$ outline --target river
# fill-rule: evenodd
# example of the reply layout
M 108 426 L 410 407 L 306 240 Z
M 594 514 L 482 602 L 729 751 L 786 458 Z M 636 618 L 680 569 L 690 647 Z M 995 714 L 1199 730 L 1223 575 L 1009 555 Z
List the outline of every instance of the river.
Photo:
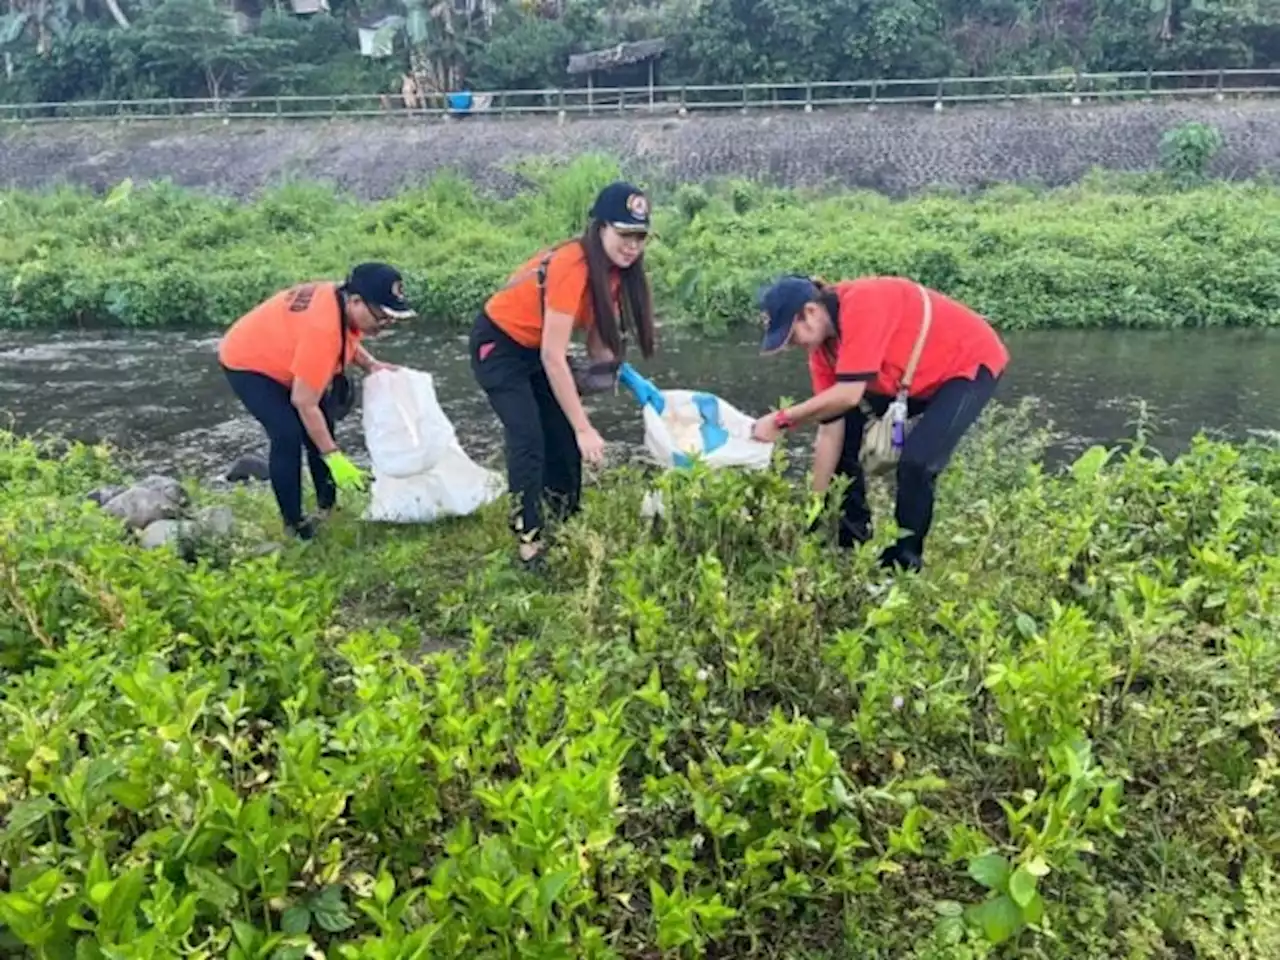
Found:
M 216 477 L 240 454 L 266 452 L 260 428 L 235 402 L 216 363 L 216 332 L 0 332 L 0 415 L 15 431 L 108 441 L 129 454 L 134 468 Z M 1049 457 L 1059 463 L 1090 444 L 1131 438 L 1137 400 L 1146 401 L 1153 445 L 1172 455 L 1202 429 L 1233 438 L 1273 435 L 1280 427 L 1280 331 L 1057 331 L 1007 334 L 1013 360 L 997 399 L 1008 404 L 1028 396 L 1038 398 L 1038 415 L 1053 423 L 1060 436 Z M 661 356 L 640 367 L 661 386 L 688 386 L 716 393 L 749 412 L 761 412 L 783 395 L 799 399 L 807 395 L 806 365 L 798 352 L 762 359 L 748 331 L 723 340 L 665 331 Z M 472 380 L 467 360 L 465 330 L 429 331 L 407 327 L 369 344 L 379 357 L 432 372 L 440 399 L 466 450 L 480 462 L 498 463 L 500 433 L 485 399 Z M 639 444 L 640 418 L 628 395 L 592 398 L 588 409 L 610 443 Z M 361 454 L 358 412 L 339 427 L 339 440 Z

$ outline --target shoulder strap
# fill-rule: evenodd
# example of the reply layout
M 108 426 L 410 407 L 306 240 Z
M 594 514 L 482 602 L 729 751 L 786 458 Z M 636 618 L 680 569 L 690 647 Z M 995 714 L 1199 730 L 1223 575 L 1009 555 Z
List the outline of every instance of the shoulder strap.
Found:
M 346 299 L 341 290 L 335 287 L 335 296 L 337 300 L 339 317 L 340 339 L 340 345 L 337 364 L 338 373 L 344 372 L 346 364 L 346 357 L 347 329 L 345 311 Z
M 536 274 L 539 296 L 539 304 L 540 318 L 546 315 L 546 284 L 550 262 L 559 249 L 566 244 L 561 244 L 551 247 L 540 261 Z
M 923 315 L 920 331 L 915 342 L 909 361 L 901 381 L 900 390 L 905 391 L 909 390 L 914 377 L 931 324 L 932 316 L 932 302 L 928 292 L 920 283 L 915 284 L 920 293 L 923 300 Z

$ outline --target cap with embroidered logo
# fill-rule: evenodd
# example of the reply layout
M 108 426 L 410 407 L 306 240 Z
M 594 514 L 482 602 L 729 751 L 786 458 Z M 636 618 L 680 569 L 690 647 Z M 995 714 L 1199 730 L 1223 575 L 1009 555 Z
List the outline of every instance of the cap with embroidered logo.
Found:
M 386 263 L 368 262 L 355 266 L 345 284 L 347 291 L 394 319 L 407 319 L 415 317 L 416 313 L 405 297 L 403 278 L 398 270 Z
M 589 214 L 595 220 L 609 224 L 620 232 L 633 233 L 647 233 L 650 228 L 650 208 L 647 194 L 630 183 L 619 181 L 606 186 L 598 195 Z

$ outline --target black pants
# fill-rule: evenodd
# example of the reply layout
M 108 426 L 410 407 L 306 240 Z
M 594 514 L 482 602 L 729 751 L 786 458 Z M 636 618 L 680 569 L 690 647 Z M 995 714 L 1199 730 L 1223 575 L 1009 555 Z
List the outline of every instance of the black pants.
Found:
M 512 497 L 512 527 L 523 543 L 539 542 L 544 526 L 543 503 L 546 499 L 556 519 L 562 519 L 577 511 L 581 493 L 581 458 L 574 429 L 554 396 L 542 363 L 540 351 L 515 342 L 482 313 L 476 320 L 470 339 L 470 354 L 473 373 L 504 428 L 505 450 L 509 489 Z
M 281 514 L 286 525 L 296 529 L 303 523 L 302 502 L 302 452 L 305 447 L 311 476 L 316 489 L 317 505 L 322 510 L 332 508 L 336 501 L 336 488 L 332 476 L 319 451 L 308 435 L 297 411 L 291 402 L 291 389 L 260 373 L 223 369 L 234 392 L 251 415 L 263 425 L 270 441 L 269 464 L 270 482 Z M 321 401 L 321 409 L 331 434 L 335 424 L 326 403 Z
M 902 532 L 901 538 L 885 558 L 918 566 L 923 554 L 924 542 L 932 526 L 936 478 L 947 465 L 964 433 L 974 424 L 993 395 L 1000 380 L 983 366 L 974 380 L 959 378 L 945 382 L 927 401 L 909 400 L 908 416 L 919 416 L 904 444 L 898 464 L 895 519 Z M 871 512 L 867 502 L 866 481 L 859 459 L 866 416 L 857 406 L 845 415 L 844 443 L 836 474 L 851 478 L 843 499 L 839 541 L 842 546 L 865 542 L 871 538 Z M 884 414 L 891 402 L 889 397 L 867 394 L 867 402 L 877 416 Z

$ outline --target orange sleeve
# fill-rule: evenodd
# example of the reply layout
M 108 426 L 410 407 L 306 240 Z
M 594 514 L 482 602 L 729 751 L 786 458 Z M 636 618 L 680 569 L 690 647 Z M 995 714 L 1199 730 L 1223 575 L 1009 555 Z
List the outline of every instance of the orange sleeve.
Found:
M 845 286 L 839 293 L 840 346 L 833 377 L 840 381 L 873 381 L 879 373 L 890 340 L 896 326 L 901 304 L 901 295 L 894 285 L 874 279 L 863 282 L 856 281 Z
M 300 328 L 289 370 L 293 377 L 301 380 L 319 393 L 324 393 L 337 370 L 340 332 L 338 318 L 327 310 L 316 310 Z M 349 334 L 347 355 L 351 355 L 354 339 Z
M 557 251 L 548 264 L 545 289 L 546 309 L 579 318 L 588 283 L 588 273 L 585 257 L 578 244 L 570 244 Z

